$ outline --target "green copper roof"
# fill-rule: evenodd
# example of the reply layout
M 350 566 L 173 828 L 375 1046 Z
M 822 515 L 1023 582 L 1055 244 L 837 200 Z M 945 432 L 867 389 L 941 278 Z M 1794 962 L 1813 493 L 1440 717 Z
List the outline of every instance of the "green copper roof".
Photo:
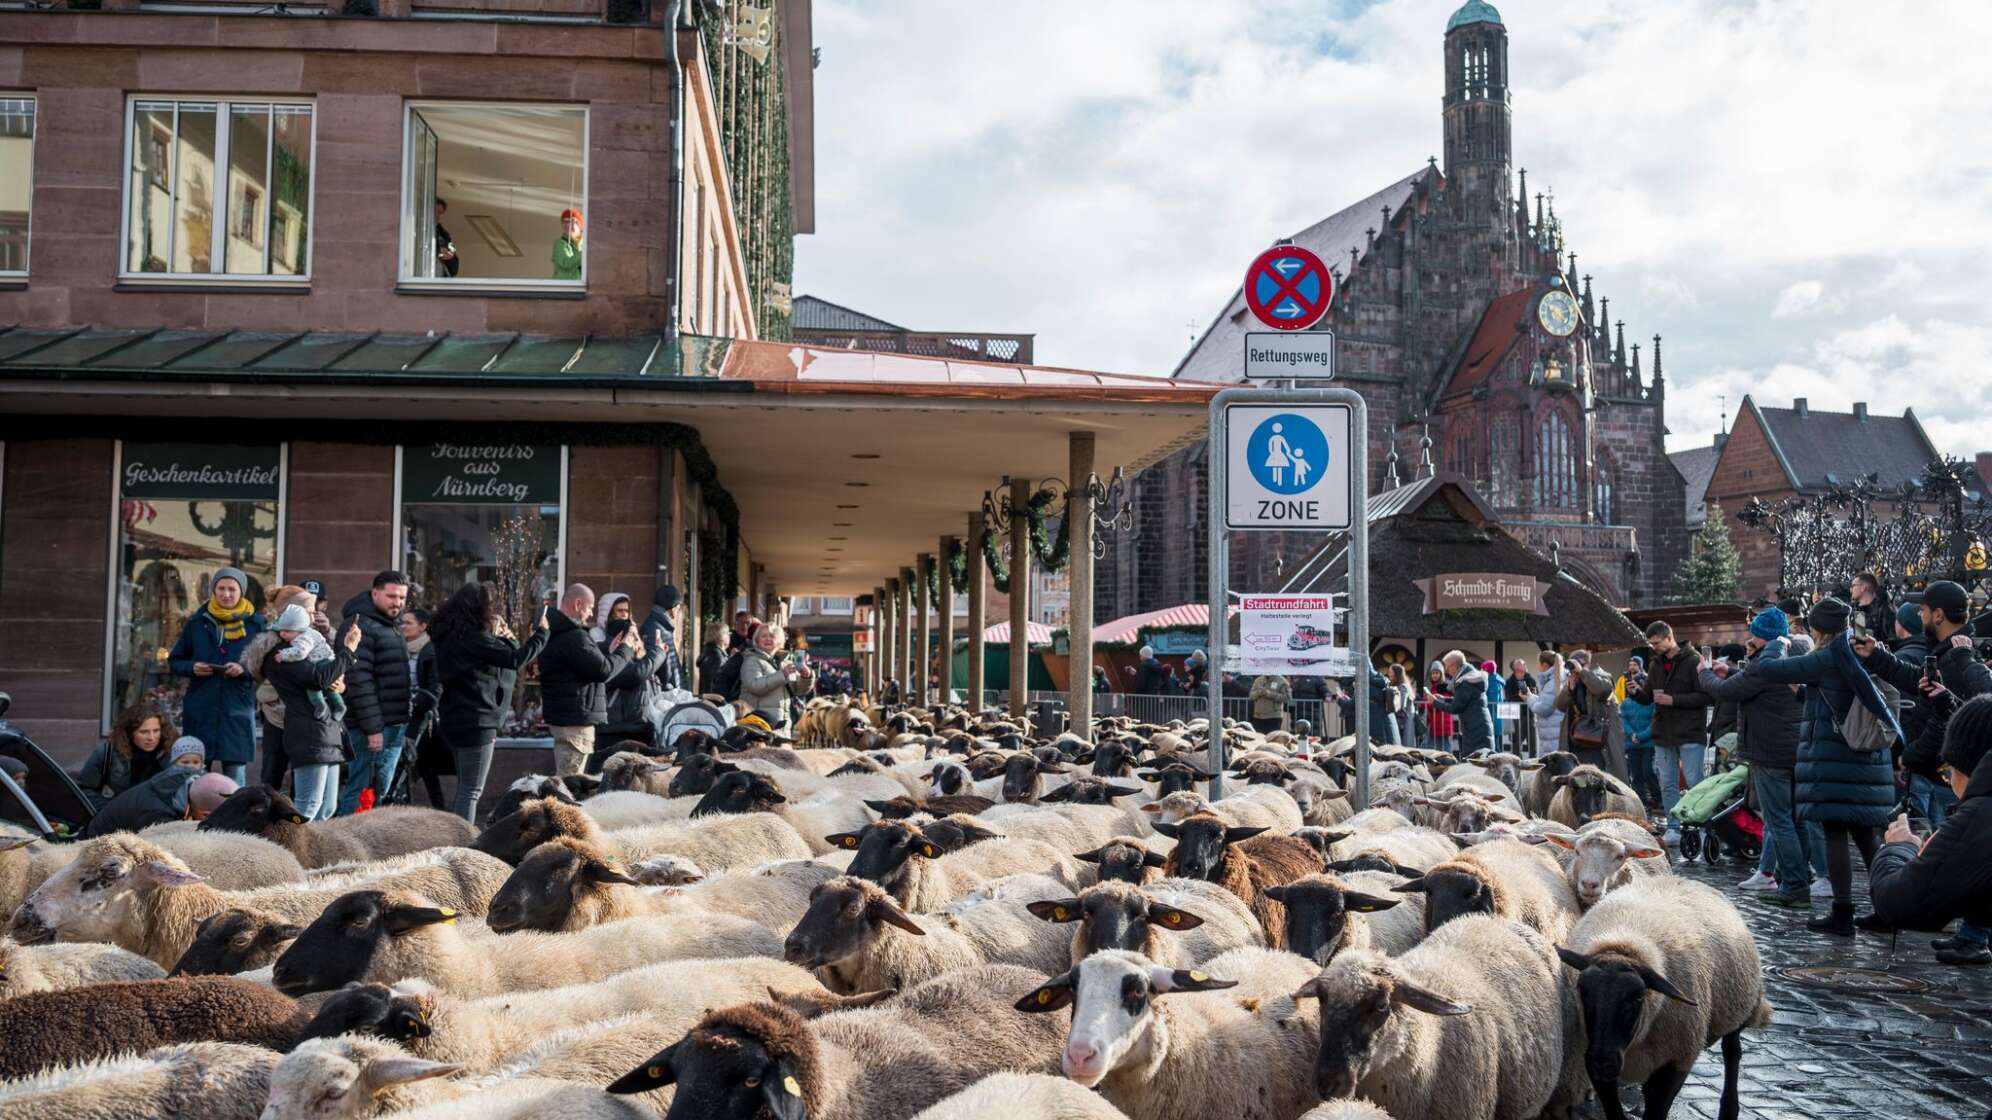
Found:
M 1447 32 L 1472 23 L 1484 22 L 1501 25 L 1502 21 L 1498 12 L 1492 5 L 1480 0 L 1468 0 L 1450 18 L 1446 27 Z

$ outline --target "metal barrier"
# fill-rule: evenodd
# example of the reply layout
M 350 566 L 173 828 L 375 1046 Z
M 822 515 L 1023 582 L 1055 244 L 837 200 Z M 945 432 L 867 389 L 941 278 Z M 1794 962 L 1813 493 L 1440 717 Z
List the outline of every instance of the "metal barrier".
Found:
M 1207 702 L 1203 696 L 1159 695 L 1108 692 L 1094 694 L 1095 715 L 1099 717 L 1126 717 L 1141 723 L 1161 724 L 1202 719 L 1207 716 Z M 1350 733 L 1339 704 L 1324 700 L 1294 700 L 1288 707 L 1288 727 L 1300 720 L 1308 720 L 1316 737 L 1331 740 Z M 1062 712 L 1068 697 L 1062 692 L 1034 690 L 1026 694 L 1026 710 L 1034 715 L 1042 703 L 1049 703 Z M 1223 702 L 1223 714 L 1227 720 L 1250 721 L 1252 703 L 1248 698 L 1226 697 Z M 1008 710 L 1010 693 L 1006 690 L 989 690 L 985 706 Z

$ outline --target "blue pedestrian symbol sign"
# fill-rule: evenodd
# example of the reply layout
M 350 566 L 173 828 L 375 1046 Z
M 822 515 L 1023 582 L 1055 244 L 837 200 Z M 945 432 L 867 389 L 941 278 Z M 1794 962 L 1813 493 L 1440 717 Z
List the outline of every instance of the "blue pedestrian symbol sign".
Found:
M 1314 488 L 1322 479 L 1330 463 L 1329 446 L 1319 427 L 1303 416 L 1292 413 L 1277 413 L 1260 421 L 1250 435 L 1247 444 L 1247 461 L 1254 479 L 1267 490 L 1284 495 L 1300 494 Z
M 1227 529 L 1348 529 L 1356 499 L 1350 471 L 1354 426 L 1352 410 L 1346 405 L 1234 405 L 1223 406 L 1225 461 L 1223 496 Z

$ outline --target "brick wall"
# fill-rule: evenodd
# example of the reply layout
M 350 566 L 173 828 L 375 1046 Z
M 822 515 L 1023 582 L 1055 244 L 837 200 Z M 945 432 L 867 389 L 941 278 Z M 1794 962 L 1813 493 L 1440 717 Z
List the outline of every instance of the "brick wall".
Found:
M 107 439 L 8 442 L 5 449 L 4 493 L 0 493 L 0 687 L 13 696 L 9 719 L 64 765 L 77 765 L 101 736 L 105 616 L 107 601 L 109 535 L 115 503 L 111 495 L 112 442 Z
M 637 618 L 647 611 L 659 579 L 656 554 L 659 486 L 659 450 L 650 446 L 573 446 L 569 448 L 568 501 L 562 512 L 567 520 L 566 580 L 587 584 L 598 596 L 616 590 L 631 597 Z
M 325 611 L 336 618 L 344 602 L 370 587 L 375 574 L 399 561 L 392 540 L 394 449 L 390 446 L 298 442 L 290 445 L 287 490 L 284 566 L 285 583 L 317 578 L 326 585 Z

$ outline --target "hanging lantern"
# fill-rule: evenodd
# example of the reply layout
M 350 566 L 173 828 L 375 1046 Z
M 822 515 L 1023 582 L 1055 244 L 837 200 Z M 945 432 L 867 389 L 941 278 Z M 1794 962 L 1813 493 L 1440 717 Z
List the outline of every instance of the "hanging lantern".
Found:
M 1965 555 L 1965 566 L 1968 571 L 1975 572 L 1982 572 L 1988 569 L 1988 554 L 1986 546 L 1982 541 L 1974 539 L 1968 548 Z

